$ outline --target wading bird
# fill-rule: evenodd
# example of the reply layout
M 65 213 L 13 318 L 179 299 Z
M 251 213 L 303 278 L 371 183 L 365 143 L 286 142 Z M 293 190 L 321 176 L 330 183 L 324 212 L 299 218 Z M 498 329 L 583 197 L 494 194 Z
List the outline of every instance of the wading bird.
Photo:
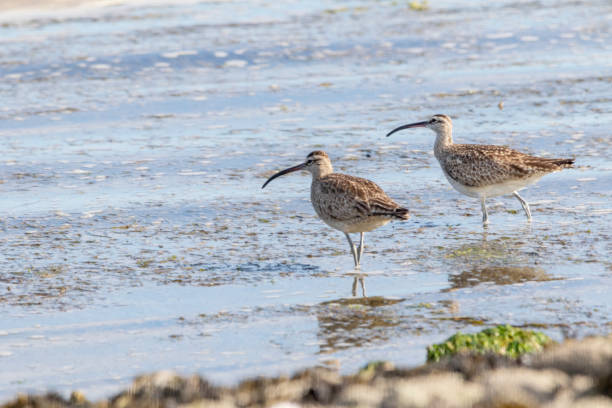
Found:
M 327 154 L 322 151 L 313 151 L 307 157 L 305 162 L 281 171 L 273 175 L 264 183 L 263 188 L 274 179 L 283 175 L 300 170 L 307 170 L 312 174 L 311 195 L 311 202 L 317 215 L 328 225 L 343 232 L 348 240 L 356 268 L 359 267 L 364 248 L 364 233 L 386 224 L 393 219 L 405 220 L 409 218 L 409 210 L 401 207 L 385 194 L 383 190 L 373 182 L 365 179 L 343 174 L 334 173 L 331 162 Z M 360 232 L 360 244 L 357 249 L 348 234 Z
M 436 138 L 434 146 L 434 153 L 449 183 L 458 191 L 463 194 L 480 200 L 483 214 L 483 224 L 488 224 L 488 216 L 485 200 L 490 197 L 512 194 L 518 199 L 522 206 L 528 219 L 531 220 L 531 213 L 528 203 L 518 194 L 519 190 L 535 182 L 545 175 L 560 170 L 573 167 L 574 159 L 553 159 L 537 157 L 522 153 L 504 146 L 468 144 L 454 144 L 452 138 L 452 122 L 449 116 L 437 114 L 427 121 L 413 123 L 401 126 L 388 133 L 387 137 L 400 130 L 417 127 L 426 127 L 436 132 Z

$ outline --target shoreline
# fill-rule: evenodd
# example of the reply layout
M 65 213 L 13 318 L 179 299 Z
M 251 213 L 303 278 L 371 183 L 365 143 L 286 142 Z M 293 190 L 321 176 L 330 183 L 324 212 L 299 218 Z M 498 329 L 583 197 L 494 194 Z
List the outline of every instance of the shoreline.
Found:
M 81 392 L 74 391 L 68 400 L 54 393 L 43 395 L 20 395 L 0 407 L 5 408 L 30 407 L 80 407 L 103 408 L 199 406 L 242 407 L 276 406 L 281 407 L 355 406 L 372 407 L 383 406 L 446 407 L 553 406 L 612 407 L 612 336 L 603 337 L 589 337 L 579 340 L 572 339 L 548 347 L 539 353 L 530 354 L 514 359 L 495 354 L 458 354 L 436 363 L 425 364 L 415 368 L 396 368 L 391 362 L 372 362 L 354 374 L 343 376 L 331 369 L 318 367 L 302 370 L 290 377 L 257 377 L 245 380 L 234 387 L 220 387 L 199 376 L 182 377 L 170 371 L 161 371 L 137 377 L 129 388 L 105 400 L 90 403 Z

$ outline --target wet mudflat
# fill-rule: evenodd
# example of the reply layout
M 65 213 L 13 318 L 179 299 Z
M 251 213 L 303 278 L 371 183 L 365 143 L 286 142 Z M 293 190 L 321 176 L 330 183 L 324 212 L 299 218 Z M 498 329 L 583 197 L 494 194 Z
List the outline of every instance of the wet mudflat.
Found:
M 200 374 L 219 384 L 233 384 L 247 376 L 280 374 L 321 363 L 350 373 L 370 360 L 388 359 L 400 365 L 416 365 L 425 361 L 425 345 L 442 340 L 457 330 L 472 331 L 500 323 L 538 328 L 555 339 L 610 332 L 612 268 L 612 141 L 606 121 L 612 110 L 611 5 L 607 2 L 430 2 L 428 10 L 418 11 L 401 2 L 248 2 L 185 2 L 145 7 L 136 3 L 86 9 L 71 8 L 38 14 L 14 12 L 0 24 L 0 137 L 3 143 L 0 178 L 0 402 L 20 391 L 83 390 L 89 398 L 107 396 L 130 383 L 136 374 L 162 369 Z M 426 118 L 435 112 L 453 116 L 457 142 L 502 144 L 547 157 L 576 157 L 577 168 L 548 176 L 521 194 L 531 205 L 534 221 L 528 225 L 515 198 L 489 200 L 491 226 L 483 232 L 478 203 L 453 191 L 444 178 L 432 154 L 433 132 L 418 129 L 383 137 L 394 126 Z M 361 275 L 356 275 L 344 236 L 318 221 L 309 203 L 309 177 L 297 174 L 277 180 L 262 192 L 261 185 L 272 172 L 299 162 L 314 149 L 326 149 L 338 171 L 371 178 L 413 213 L 410 221 L 391 224 L 367 235 Z

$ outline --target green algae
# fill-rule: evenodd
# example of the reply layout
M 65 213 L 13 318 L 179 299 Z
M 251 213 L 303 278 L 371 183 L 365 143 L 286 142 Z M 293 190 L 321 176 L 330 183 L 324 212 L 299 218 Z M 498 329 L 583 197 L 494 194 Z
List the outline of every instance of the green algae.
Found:
M 552 342 L 548 336 L 541 332 L 525 330 L 508 325 L 500 325 L 496 327 L 487 329 L 480 332 L 472 334 L 464 334 L 460 332 L 448 338 L 445 342 L 428 346 L 427 351 L 427 362 L 435 362 L 446 356 L 449 356 L 461 352 L 474 352 L 480 354 L 491 353 L 495 353 L 507 356 L 512 358 L 516 358 L 524 354 L 539 351 Z

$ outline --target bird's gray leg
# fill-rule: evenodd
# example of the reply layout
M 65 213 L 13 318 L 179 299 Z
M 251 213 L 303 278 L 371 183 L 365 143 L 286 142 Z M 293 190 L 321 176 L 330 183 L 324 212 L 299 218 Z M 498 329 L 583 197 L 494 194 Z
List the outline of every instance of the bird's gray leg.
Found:
M 364 249 L 364 232 L 361 232 L 360 235 L 360 244 L 358 248 L 358 261 L 360 264 L 361 257 L 363 253 Z
M 517 191 L 514 191 L 513 194 L 519 201 L 521 204 L 523 208 L 528 219 L 529 220 L 531 220 L 531 214 L 530 210 L 529 205 L 518 193 Z
M 482 209 L 483 217 L 482 221 L 484 225 L 487 225 L 489 223 L 488 218 L 488 214 L 485 203 L 485 197 L 481 197 L 481 205 Z
M 359 267 L 359 259 L 356 248 L 351 239 L 348 233 L 345 233 L 345 235 L 348 241 L 351 248 L 351 252 L 353 256 L 355 265 L 355 269 Z
M 352 284 L 352 295 L 355 296 L 357 295 L 357 287 L 358 277 L 356 274 L 354 277 L 354 280 Z

